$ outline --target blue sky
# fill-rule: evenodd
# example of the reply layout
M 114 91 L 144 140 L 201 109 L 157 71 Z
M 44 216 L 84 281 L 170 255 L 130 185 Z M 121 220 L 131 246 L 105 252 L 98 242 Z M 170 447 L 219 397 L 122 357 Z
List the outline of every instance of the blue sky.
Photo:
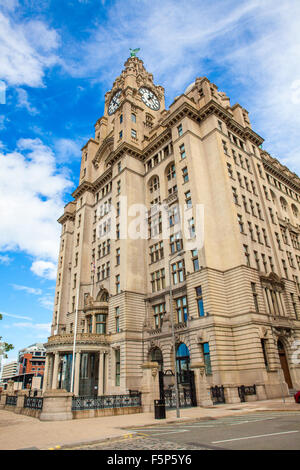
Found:
M 0 333 L 6 341 L 15 345 L 15 350 L 9 353 L 9 360 L 16 358 L 18 350 L 35 342 L 46 341 L 52 316 L 60 227 L 57 221 L 78 182 L 81 148 L 94 133 L 94 124 L 103 113 L 104 95 L 121 71 L 131 48 L 140 47 L 139 55 L 149 72 L 153 73 L 155 83 L 165 87 L 167 107 L 197 77 L 206 76 L 231 98 L 232 105 L 238 102 L 249 111 L 253 129 L 265 139 L 264 148 L 295 172 L 300 174 L 299 145 L 300 113 L 300 4 L 298 0 L 222 0 L 210 2 L 203 0 L 178 1 L 166 0 L 0 0 L 0 85 L 5 88 L 5 104 L 0 90 L 0 310 L 4 318 L 0 323 Z

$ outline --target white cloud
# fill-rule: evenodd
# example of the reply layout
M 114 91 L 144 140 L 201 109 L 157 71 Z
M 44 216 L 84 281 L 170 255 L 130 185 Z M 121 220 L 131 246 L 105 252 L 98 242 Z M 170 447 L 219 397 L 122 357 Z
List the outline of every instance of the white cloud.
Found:
M 48 310 L 52 311 L 53 309 L 54 302 L 53 295 L 47 295 L 47 294 L 42 297 L 39 298 L 39 301 L 42 306 L 43 307 Z
M 51 323 L 47 323 L 43 324 L 42 323 L 22 322 L 16 322 L 12 324 L 12 327 L 19 328 L 30 328 L 31 330 L 40 332 L 44 334 L 50 333 L 51 329 Z
M 19 315 L 13 314 L 8 313 L 0 311 L 0 313 L 2 316 L 6 316 L 8 317 L 22 319 L 31 321 L 32 319 L 31 317 Z
M 0 255 L 0 264 L 3 264 L 7 265 L 11 263 L 12 259 L 13 258 L 11 258 L 7 255 Z
M 49 279 L 54 279 L 55 264 L 57 260 L 60 230 L 57 220 L 62 213 L 64 204 L 63 197 L 65 191 L 70 191 L 72 183 L 64 173 L 56 167 L 54 155 L 50 148 L 46 146 L 38 139 L 22 139 L 18 141 L 16 150 L 10 153 L 0 153 L 0 210 L 1 216 L 0 251 L 16 250 L 24 252 L 34 257 L 32 269 L 37 275 L 44 276 Z
M 29 294 L 36 295 L 40 295 L 42 294 L 42 290 L 38 288 L 34 288 L 26 286 L 14 284 L 11 284 L 12 286 L 15 290 L 24 291 Z
M 46 278 L 50 280 L 54 280 L 56 279 L 56 275 L 57 267 L 55 263 L 47 261 L 40 260 L 33 262 L 33 263 L 31 267 L 31 271 L 38 275 L 38 276 Z
M 10 85 L 26 85 L 34 87 L 38 87 L 43 86 L 43 81 L 45 70 L 49 67 L 60 62 L 60 59 L 52 52 L 59 46 L 59 36 L 55 30 L 48 28 L 48 26 L 39 20 L 34 20 L 21 23 L 15 22 L 5 9 L 3 14 L 0 10 L 0 49 L 1 63 L 0 78 L 6 81 Z
M 72 160 L 79 159 L 81 158 L 81 151 L 82 143 L 80 144 L 74 140 L 69 139 L 65 138 L 59 138 L 61 139 L 57 139 L 54 145 L 55 147 L 55 152 L 57 160 L 57 161 L 62 162 L 68 162 Z
M 30 104 L 27 91 L 21 88 L 18 88 L 16 89 L 17 93 L 17 107 L 25 108 L 29 113 L 29 114 L 34 115 L 38 114 L 39 112 L 37 109 Z

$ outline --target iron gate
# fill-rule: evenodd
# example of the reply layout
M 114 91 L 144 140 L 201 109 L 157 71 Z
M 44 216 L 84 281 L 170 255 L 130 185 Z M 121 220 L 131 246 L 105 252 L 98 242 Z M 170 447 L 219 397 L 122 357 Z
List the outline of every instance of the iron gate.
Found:
M 213 386 L 215 387 L 211 387 L 210 392 L 211 390 L 211 397 L 214 405 L 215 404 L 221 404 L 225 403 L 224 387 L 222 386 Z
M 187 370 L 184 375 L 177 375 L 178 389 L 179 407 L 184 408 L 197 406 L 194 375 L 194 371 Z M 164 400 L 167 409 L 171 409 L 176 408 L 175 376 L 174 371 L 168 370 L 165 372 L 159 371 L 160 400 Z

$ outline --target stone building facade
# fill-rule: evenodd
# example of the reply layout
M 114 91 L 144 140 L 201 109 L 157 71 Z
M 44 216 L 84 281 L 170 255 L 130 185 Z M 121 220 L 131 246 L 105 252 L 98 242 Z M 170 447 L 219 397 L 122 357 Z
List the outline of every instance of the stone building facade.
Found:
M 139 58 L 131 57 L 110 91 L 106 93 L 104 115 L 95 123 L 95 135 L 83 147 L 79 184 L 59 221 L 62 226 L 52 331 L 46 346 L 47 352 L 44 389 L 66 388 L 77 395 L 118 394 L 140 389 L 144 362 L 157 361 L 161 370 L 175 370 L 173 346 L 175 340 L 178 378 L 184 383 L 185 371 L 203 363 L 209 386 L 224 385 L 228 402 L 236 400 L 238 386 L 255 384 L 260 387 L 260 397 L 275 397 L 300 386 L 299 346 L 300 342 L 300 179 L 260 147 L 264 140 L 252 129 L 247 111 L 238 104 L 231 106 L 229 98 L 205 77 L 197 78 L 166 110 L 163 87 L 156 85 Z

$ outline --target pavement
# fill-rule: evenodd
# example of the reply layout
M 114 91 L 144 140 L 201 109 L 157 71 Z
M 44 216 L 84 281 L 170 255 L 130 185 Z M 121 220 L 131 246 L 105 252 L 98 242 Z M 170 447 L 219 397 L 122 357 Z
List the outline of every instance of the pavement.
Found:
M 199 407 L 180 409 L 180 418 L 176 417 L 176 410 L 166 410 L 166 419 L 154 419 L 154 412 L 127 415 L 47 422 L 5 410 L 0 410 L 0 450 L 21 450 L 26 449 L 55 450 L 103 442 L 120 438 L 124 439 L 133 437 L 132 429 L 142 428 L 146 426 L 170 424 L 170 423 L 191 422 L 198 420 L 216 419 L 222 417 L 238 415 L 255 412 L 286 411 L 292 411 L 300 413 L 300 404 L 296 404 L 293 397 L 287 397 L 283 399 L 276 399 L 233 404 L 223 404 L 205 408 Z

